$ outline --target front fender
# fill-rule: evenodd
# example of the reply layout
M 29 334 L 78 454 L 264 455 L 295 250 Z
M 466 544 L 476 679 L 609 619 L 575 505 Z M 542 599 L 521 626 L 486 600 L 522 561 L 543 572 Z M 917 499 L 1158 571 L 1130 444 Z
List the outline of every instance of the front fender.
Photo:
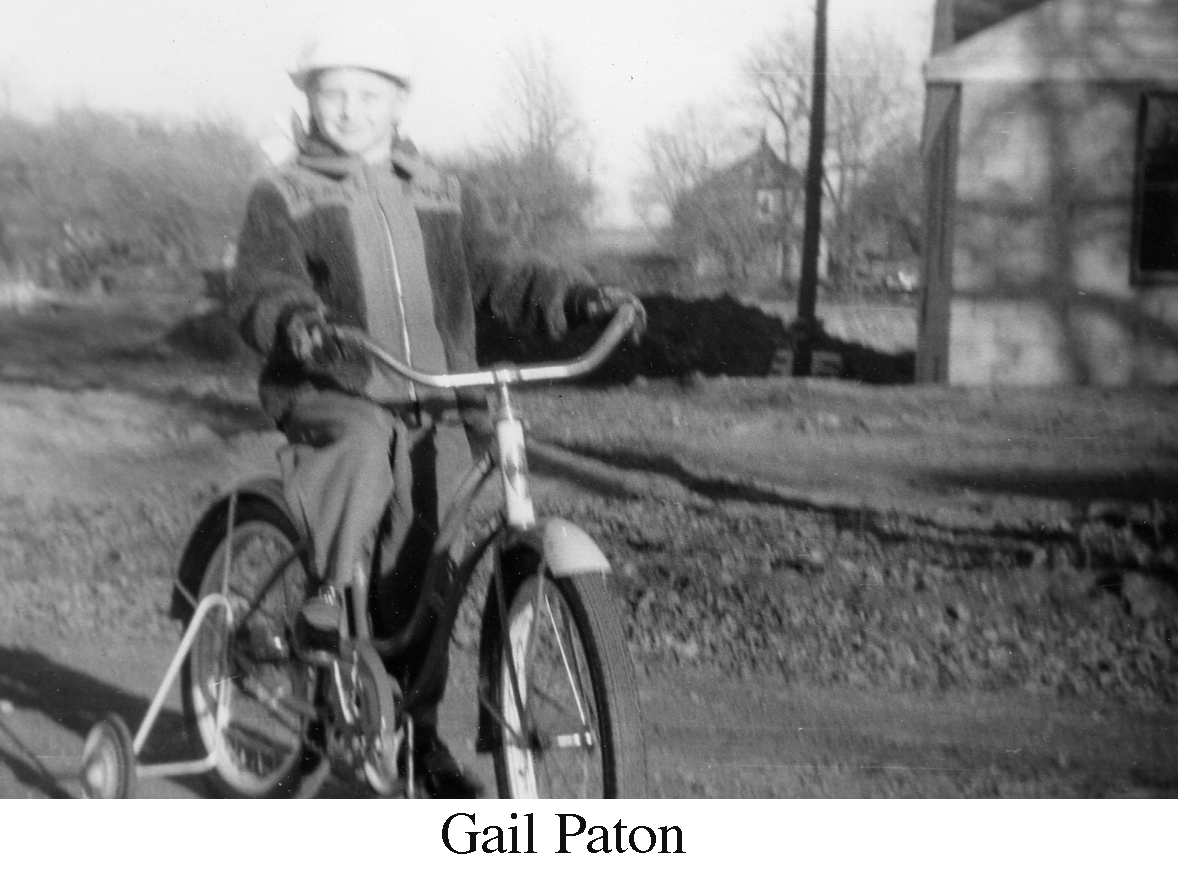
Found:
M 235 497 L 239 503 L 251 499 L 268 501 L 291 516 L 284 495 L 283 482 L 276 477 L 257 477 L 239 483 L 213 501 L 197 522 L 187 541 L 178 566 L 169 611 L 170 616 L 186 623 L 194 611 L 192 602 L 196 597 L 208 563 L 227 532 L 231 500 Z M 291 517 L 294 527 L 299 527 Z
M 520 545 L 530 548 L 542 557 L 552 575 L 556 577 L 568 577 L 576 574 L 590 572 L 609 572 L 611 568 L 608 559 L 589 535 L 575 524 L 559 518 L 549 518 L 542 521 L 526 531 L 518 532 L 516 537 L 504 547 L 508 550 Z

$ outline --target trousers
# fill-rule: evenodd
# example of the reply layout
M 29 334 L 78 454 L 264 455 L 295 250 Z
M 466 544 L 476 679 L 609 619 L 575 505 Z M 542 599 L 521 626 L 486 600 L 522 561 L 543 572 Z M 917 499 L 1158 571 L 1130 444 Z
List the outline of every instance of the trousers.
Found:
M 286 499 L 310 539 L 312 566 L 325 583 L 340 588 L 349 580 L 358 563 L 367 568 L 372 562 L 373 547 L 379 543 L 381 575 L 372 577 L 370 607 L 376 633 L 390 633 L 404 626 L 418 603 L 424 571 L 440 525 L 439 506 L 470 464 L 470 451 L 461 429 L 447 430 L 427 420 L 419 425 L 371 402 L 340 392 L 317 390 L 299 394 L 281 425 L 289 443 L 279 453 Z M 426 651 L 426 644 L 411 650 L 396 663 L 402 679 L 412 679 Z M 387 508 L 387 525 L 379 526 Z

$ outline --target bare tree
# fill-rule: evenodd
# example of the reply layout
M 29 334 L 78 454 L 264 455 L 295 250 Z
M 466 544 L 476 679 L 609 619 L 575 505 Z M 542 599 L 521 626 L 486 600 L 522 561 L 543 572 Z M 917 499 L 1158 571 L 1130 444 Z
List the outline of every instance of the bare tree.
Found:
M 505 108 L 494 144 L 466 160 L 468 174 L 481 195 L 491 220 L 518 244 L 539 250 L 559 247 L 569 235 L 584 230 L 597 197 L 592 180 L 592 155 L 583 123 L 577 112 L 571 91 L 559 71 L 550 46 L 545 43 L 512 55 L 505 83 Z
M 752 86 L 754 103 L 769 116 L 782 140 L 783 160 L 792 165 L 797 165 L 807 157 L 803 148 L 808 139 L 812 61 L 806 33 L 800 30 L 785 30 L 769 38 L 751 50 L 745 66 L 747 76 Z
M 864 176 L 847 208 L 864 227 L 873 227 L 881 230 L 886 244 L 896 257 L 920 256 L 923 246 L 923 170 L 919 129 L 905 127 L 898 132 L 892 140 L 878 150 L 874 158 L 866 168 Z
M 782 223 L 792 214 L 792 205 L 778 208 L 777 214 L 767 214 L 759 209 L 756 191 L 750 188 L 738 158 L 747 156 L 756 141 L 750 129 L 739 121 L 732 108 L 717 105 L 706 108 L 691 105 L 665 127 L 648 129 L 645 140 L 645 170 L 638 180 L 633 193 L 634 206 L 650 226 L 659 228 L 668 242 L 699 265 L 718 264 L 724 278 L 734 285 L 746 283 L 752 271 L 765 272 L 774 269 L 771 260 L 779 254 Z
M 827 70 L 827 96 L 823 188 L 830 207 L 824 226 L 830 262 L 836 274 L 851 269 L 865 226 L 854 208 L 858 192 L 880 160 L 880 153 L 902 140 L 901 131 L 915 126 L 920 101 L 912 66 L 899 46 L 875 32 L 847 35 L 831 42 Z M 745 66 L 753 102 L 767 114 L 783 147 L 786 161 L 797 164 L 804 158 L 800 148 L 809 138 L 810 95 L 813 72 L 813 47 L 809 28 L 788 28 L 773 35 L 752 50 Z
M 739 149 L 748 145 L 748 136 L 738 130 L 734 132 L 730 114 L 720 107 L 693 106 L 686 107 L 668 126 L 647 129 L 644 144 L 645 169 L 639 177 L 632 193 L 632 199 L 636 210 L 648 224 L 657 224 L 668 219 L 684 195 L 699 186 L 738 155 Z
M 586 137 L 584 124 L 576 113 L 573 95 L 566 81 L 561 75 L 550 42 L 529 45 L 522 50 L 510 53 L 510 67 L 505 81 L 507 102 L 510 107 L 500 128 L 501 138 L 508 148 L 518 153 L 542 153 L 556 159 L 575 159 Z

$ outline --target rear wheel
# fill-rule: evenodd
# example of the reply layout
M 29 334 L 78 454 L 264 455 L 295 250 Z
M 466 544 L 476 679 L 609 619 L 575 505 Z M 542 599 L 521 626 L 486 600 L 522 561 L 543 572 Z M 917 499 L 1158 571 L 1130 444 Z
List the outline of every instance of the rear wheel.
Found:
M 632 663 L 624 640 L 616 605 L 607 590 L 603 573 L 556 578 L 544 572 L 520 583 L 506 602 L 506 617 L 500 641 L 494 644 L 490 709 L 498 730 L 493 749 L 500 796 L 512 798 L 629 798 L 646 796 L 646 768 L 642 724 Z
M 307 593 L 308 577 L 299 556 L 299 536 L 288 516 L 278 506 L 258 499 L 238 502 L 234 528 L 220 542 L 205 565 L 198 598 L 219 592 L 225 594 L 232 606 L 232 621 L 222 606 L 210 609 L 198 632 L 183 670 L 182 691 L 187 721 L 197 735 L 201 748 L 216 759 L 210 778 L 218 791 L 230 796 L 265 797 L 292 792 L 300 777 L 313 672 L 288 653 L 289 630 Z

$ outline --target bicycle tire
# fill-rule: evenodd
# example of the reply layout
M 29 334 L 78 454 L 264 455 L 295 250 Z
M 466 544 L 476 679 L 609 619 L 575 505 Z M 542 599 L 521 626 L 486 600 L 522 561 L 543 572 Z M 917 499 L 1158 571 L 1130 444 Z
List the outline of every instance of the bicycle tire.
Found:
M 134 797 L 137 772 L 133 738 L 124 720 L 116 714 L 107 715 L 91 728 L 84 743 L 81 777 L 83 796 L 89 798 L 127 799 Z
M 273 700 L 287 693 L 303 701 L 309 700 L 312 676 L 309 668 L 281 651 L 289 626 L 305 596 L 308 582 L 305 567 L 297 556 L 300 535 L 282 508 L 263 499 L 244 499 L 238 502 L 234 526 L 229 595 L 236 619 L 244 617 L 273 574 L 283 563 L 282 574 L 262 597 L 262 604 L 231 633 L 225 630 L 225 610 L 214 606 L 201 626 L 182 670 L 181 690 L 186 726 L 198 749 L 212 756 L 217 740 L 217 706 L 225 690 L 227 711 L 212 768 L 205 776 L 216 792 L 227 797 L 264 798 L 294 795 L 305 769 L 307 720 Z M 222 589 L 228 528 L 224 530 L 202 566 L 198 600 Z M 257 655 L 258 636 L 273 642 L 272 660 L 262 661 Z M 250 769 L 250 741 L 255 752 L 271 751 L 272 761 L 257 756 Z M 258 542 L 270 544 L 271 553 L 259 552 Z
M 512 588 L 505 603 L 506 619 L 495 642 L 487 644 L 491 657 L 489 696 L 496 732 L 492 747 L 499 794 L 506 798 L 640 798 L 646 796 L 647 782 L 644 736 L 634 668 L 625 641 L 617 607 L 608 590 L 604 573 L 588 573 L 558 578 L 546 573 L 530 576 Z M 486 605 L 499 606 L 492 588 Z M 513 689 L 512 666 L 521 696 Z M 519 727 L 526 718 L 531 718 L 532 728 Z M 558 694 L 571 696 L 573 702 L 561 702 Z M 537 660 L 546 656 L 554 659 L 544 665 Z M 554 641 L 563 635 L 568 644 Z

